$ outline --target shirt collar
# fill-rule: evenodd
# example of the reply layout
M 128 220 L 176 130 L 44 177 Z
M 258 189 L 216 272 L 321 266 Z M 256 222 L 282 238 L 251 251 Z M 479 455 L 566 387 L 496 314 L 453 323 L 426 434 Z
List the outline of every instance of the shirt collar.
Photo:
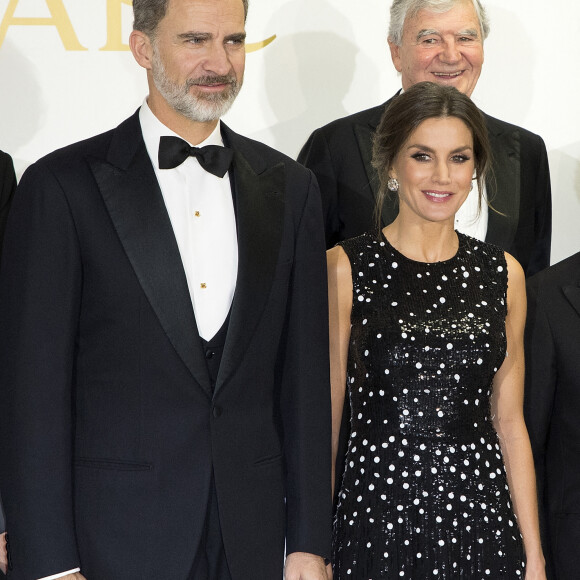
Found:
M 159 140 L 161 136 L 172 136 L 181 137 L 161 122 L 154 114 L 149 107 L 146 98 L 139 111 L 139 118 L 144 141 L 150 158 L 155 168 L 159 170 L 158 161 Z M 213 132 L 203 142 L 196 145 L 196 147 L 202 147 L 208 145 L 213 145 L 224 146 L 221 134 L 221 121 L 217 123 Z

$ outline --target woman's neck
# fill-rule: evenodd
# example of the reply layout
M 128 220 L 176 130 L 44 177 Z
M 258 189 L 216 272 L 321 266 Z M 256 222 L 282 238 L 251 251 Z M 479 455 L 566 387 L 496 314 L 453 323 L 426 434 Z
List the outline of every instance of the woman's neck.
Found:
M 388 226 L 382 229 L 387 240 L 395 249 L 408 258 L 415 261 L 431 263 L 449 260 L 454 257 L 457 252 L 459 244 L 458 237 L 453 227 L 453 222 L 435 223 L 426 222 L 418 223 L 410 223 L 406 220 L 402 220 L 399 216 Z

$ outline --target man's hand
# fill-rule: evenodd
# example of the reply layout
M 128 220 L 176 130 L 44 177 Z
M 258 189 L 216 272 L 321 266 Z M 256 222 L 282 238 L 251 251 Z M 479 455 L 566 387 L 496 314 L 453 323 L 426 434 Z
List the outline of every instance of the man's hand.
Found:
M 2 533 L 0 536 L 0 570 L 6 575 L 8 561 L 7 561 L 6 538 L 6 533 Z
M 286 559 L 285 569 L 284 580 L 327 580 L 328 578 L 323 558 L 312 554 L 301 552 L 295 552 L 288 555 Z
M 86 579 L 81 573 L 77 572 L 78 573 L 68 574 L 58 579 L 59 580 L 86 580 Z

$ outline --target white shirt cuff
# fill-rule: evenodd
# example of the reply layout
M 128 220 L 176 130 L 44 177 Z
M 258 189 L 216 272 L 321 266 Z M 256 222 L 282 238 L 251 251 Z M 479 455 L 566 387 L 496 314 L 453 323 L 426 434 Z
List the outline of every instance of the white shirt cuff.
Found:
M 64 577 L 64 576 L 78 572 L 80 572 L 80 568 L 76 568 L 71 570 L 53 575 L 38 579 L 39 580 L 53 580 Z

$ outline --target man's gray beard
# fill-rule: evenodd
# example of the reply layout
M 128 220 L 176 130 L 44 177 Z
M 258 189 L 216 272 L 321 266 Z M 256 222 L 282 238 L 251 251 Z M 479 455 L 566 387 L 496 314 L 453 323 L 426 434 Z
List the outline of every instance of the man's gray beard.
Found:
M 166 74 L 165 68 L 156 46 L 153 46 L 152 75 L 154 83 L 157 89 L 170 106 L 179 113 L 192 121 L 205 123 L 220 119 L 231 107 L 242 86 L 233 75 L 221 76 L 208 76 L 195 79 L 188 79 L 184 85 L 180 85 L 172 81 Z M 208 94 L 201 96 L 195 96 L 189 92 L 191 87 L 201 84 L 213 84 L 228 84 L 229 86 L 224 92 Z

